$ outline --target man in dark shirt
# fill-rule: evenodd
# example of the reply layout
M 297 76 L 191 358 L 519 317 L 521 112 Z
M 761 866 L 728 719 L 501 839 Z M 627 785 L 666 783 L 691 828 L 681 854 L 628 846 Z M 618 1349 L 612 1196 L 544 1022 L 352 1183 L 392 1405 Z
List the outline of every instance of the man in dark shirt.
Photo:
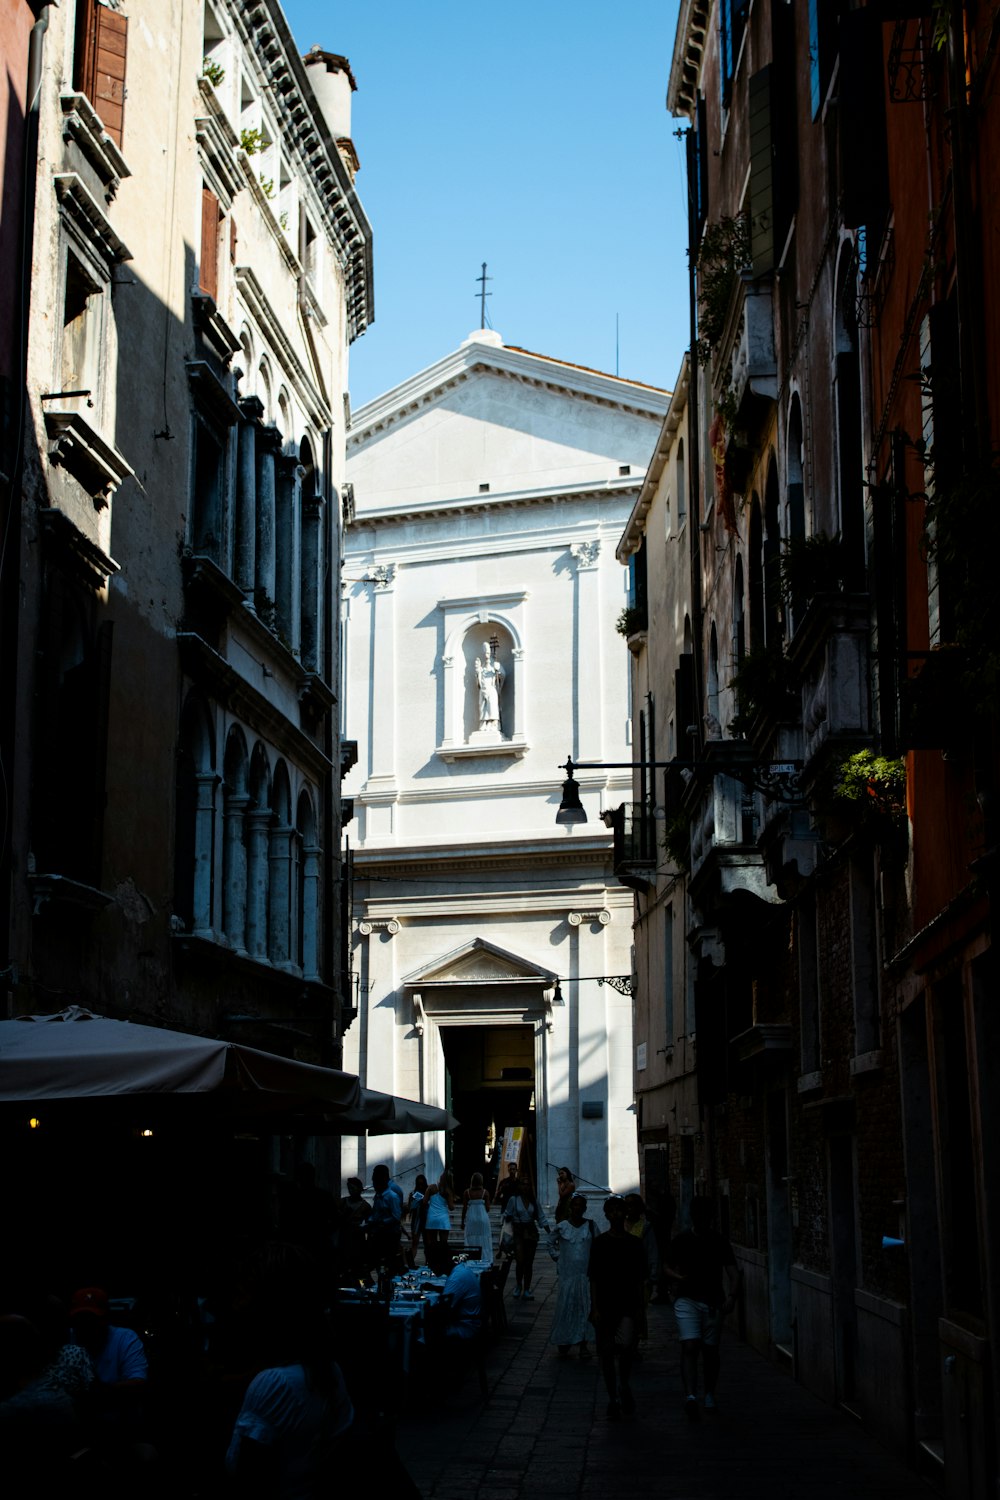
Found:
M 734 1309 L 741 1274 L 731 1246 L 714 1228 L 714 1204 L 707 1198 L 695 1198 L 691 1204 L 691 1230 L 681 1234 L 672 1242 L 666 1267 L 667 1275 L 676 1283 L 674 1307 L 682 1348 L 682 1374 L 685 1392 L 685 1408 L 688 1418 L 693 1421 L 701 1419 L 697 1398 L 699 1354 L 703 1365 L 705 1410 L 716 1410 L 715 1392 L 720 1366 L 719 1343 L 723 1318 Z
M 629 1383 L 644 1305 L 646 1261 L 641 1242 L 625 1230 L 625 1200 L 618 1195 L 610 1195 L 603 1206 L 609 1226 L 608 1230 L 593 1241 L 590 1259 L 591 1321 L 596 1331 L 597 1350 L 609 1399 L 607 1414 L 612 1421 L 635 1410 L 635 1404 Z

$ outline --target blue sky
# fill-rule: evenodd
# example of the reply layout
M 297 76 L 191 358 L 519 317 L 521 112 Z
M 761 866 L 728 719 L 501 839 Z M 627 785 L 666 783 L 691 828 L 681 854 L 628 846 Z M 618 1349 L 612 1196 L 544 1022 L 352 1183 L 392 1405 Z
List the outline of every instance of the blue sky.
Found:
M 348 56 L 358 81 L 351 131 L 362 164 L 357 186 L 374 230 L 376 324 L 351 348 L 351 398 L 354 409 L 453 350 L 480 323 L 476 281 L 483 261 L 488 262 L 488 318 L 507 343 L 614 373 L 617 314 L 621 375 L 669 388 L 688 340 L 683 149 L 664 105 L 678 1 L 626 0 L 616 6 L 585 0 L 510 0 L 502 7 L 460 5 L 449 0 L 369 0 L 347 7 L 324 0 L 284 0 L 284 8 L 301 52 L 315 43 Z

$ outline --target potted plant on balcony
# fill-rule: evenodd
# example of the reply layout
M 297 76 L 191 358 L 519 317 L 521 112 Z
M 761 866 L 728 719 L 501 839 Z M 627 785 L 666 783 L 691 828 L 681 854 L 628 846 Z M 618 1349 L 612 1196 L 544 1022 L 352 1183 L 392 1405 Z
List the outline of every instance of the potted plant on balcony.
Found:
M 705 227 L 698 253 L 697 266 L 698 298 L 698 339 L 695 346 L 696 357 L 700 363 L 708 365 L 722 340 L 734 291 L 740 276 L 750 265 L 750 232 L 747 214 L 723 217 Z
M 779 564 L 781 593 L 785 604 L 799 614 L 819 595 L 838 595 L 846 592 L 847 558 L 839 533 L 831 537 L 821 531 L 807 537 L 782 539 L 783 549 Z
M 792 670 L 780 642 L 774 642 L 749 652 L 743 657 L 729 685 L 736 695 L 738 710 L 730 725 L 732 734 L 746 738 L 756 735 L 761 719 L 773 723 L 785 722 L 797 716 L 799 707 Z

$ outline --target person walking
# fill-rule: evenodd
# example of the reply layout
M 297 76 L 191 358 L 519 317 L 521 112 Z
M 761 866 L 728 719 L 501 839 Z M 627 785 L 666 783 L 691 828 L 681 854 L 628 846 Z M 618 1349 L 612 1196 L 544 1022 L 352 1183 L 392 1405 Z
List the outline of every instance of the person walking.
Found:
M 625 1229 L 625 1199 L 614 1193 L 605 1200 L 604 1213 L 610 1227 L 593 1242 L 590 1259 L 591 1321 L 596 1330 L 597 1349 L 608 1397 L 607 1417 L 613 1421 L 636 1410 L 630 1382 L 635 1355 L 638 1329 L 644 1306 L 645 1260 L 641 1243 Z
M 723 1319 L 735 1306 L 741 1275 L 731 1244 L 714 1227 L 714 1205 L 709 1198 L 694 1198 L 690 1204 L 691 1228 L 673 1240 L 665 1269 L 668 1276 L 676 1282 L 674 1308 L 682 1349 L 682 1374 L 685 1396 L 685 1411 L 690 1421 L 700 1421 L 698 1402 L 698 1362 L 701 1357 L 704 1386 L 704 1408 L 709 1412 L 717 1410 L 715 1394 L 720 1367 L 719 1344 Z
M 557 1265 L 557 1301 L 549 1342 L 558 1347 L 559 1358 L 568 1358 L 571 1346 L 579 1345 L 581 1361 L 592 1358 L 588 1342 L 593 1333 L 590 1317 L 591 1296 L 589 1278 L 591 1247 L 597 1233 L 595 1223 L 585 1217 L 587 1204 L 583 1194 L 574 1194 L 568 1206 L 568 1217 L 556 1224 L 549 1237 L 546 1249 Z
M 469 1188 L 463 1194 L 462 1225 L 466 1248 L 480 1248 L 480 1264 L 484 1266 L 491 1265 L 493 1261 L 492 1231 L 489 1217 L 490 1197 L 484 1186 L 483 1173 L 477 1172 L 472 1175 Z
M 563 1166 L 557 1169 L 557 1200 L 554 1212 L 554 1217 L 557 1224 L 569 1219 L 571 1200 L 576 1191 L 576 1184 L 570 1167 Z
M 539 1237 L 539 1226 L 549 1229 L 549 1224 L 527 1179 L 519 1175 L 514 1193 L 508 1198 L 504 1212 L 504 1222 L 510 1226 L 513 1238 L 516 1283 L 513 1296 L 533 1300 L 534 1294 L 531 1290 L 532 1271 Z
M 454 1201 L 453 1179 L 450 1169 L 444 1169 L 435 1188 L 429 1189 L 423 1234 L 427 1264 L 436 1272 L 446 1269 L 447 1246 L 451 1225 L 451 1212 Z

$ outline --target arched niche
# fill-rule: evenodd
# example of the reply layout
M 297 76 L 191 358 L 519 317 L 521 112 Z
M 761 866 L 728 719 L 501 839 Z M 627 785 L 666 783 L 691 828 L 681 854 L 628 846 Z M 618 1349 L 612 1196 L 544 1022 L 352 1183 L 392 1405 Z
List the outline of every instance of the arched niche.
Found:
M 447 761 L 483 755 L 523 755 L 527 747 L 526 735 L 527 681 L 523 637 L 525 592 L 475 600 L 443 600 L 439 605 L 444 618 L 443 649 L 440 661 L 440 688 L 443 698 L 443 739 L 436 752 Z M 478 730 L 478 690 L 474 665 L 476 657 L 484 658 L 483 643 L 496 636 L 504 680 L 500 696 L 501 735 L 483 736 Z

